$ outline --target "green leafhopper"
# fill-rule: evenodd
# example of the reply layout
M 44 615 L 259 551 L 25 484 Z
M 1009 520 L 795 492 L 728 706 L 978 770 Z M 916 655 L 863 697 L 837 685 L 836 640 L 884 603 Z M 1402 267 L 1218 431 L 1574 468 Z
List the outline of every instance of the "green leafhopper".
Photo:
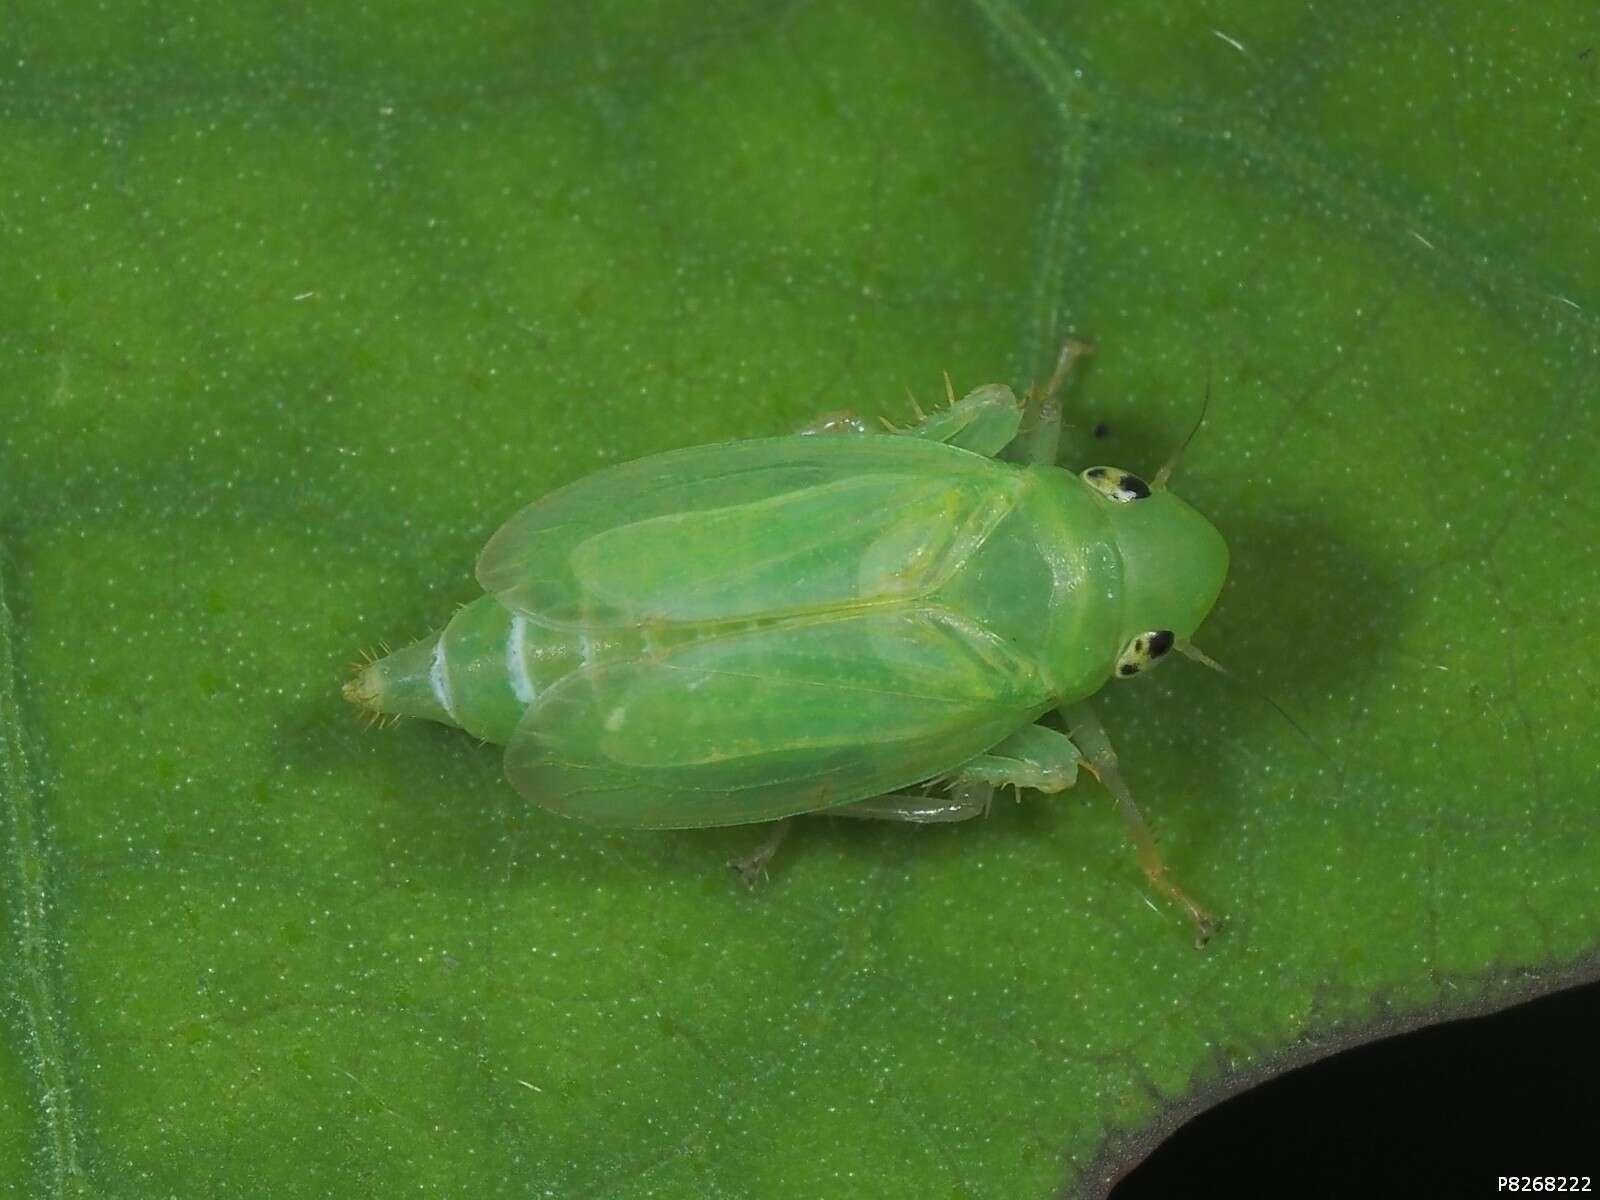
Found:
M 1150 481 L 1104 465 L 1073 473 L 1056 465 L 1061 423 L 1059 391 L 1085 344 L 1068 339 L 1047 389 L 1022 402 L 1003 384 L 978 387 L 910 425 L 872 433 L 848 415 L 826 419 L 802 434 L 671 451 L 603 470 L 549 494 L 515 514 L 484 547 L 475 573 L 486 594 L 460 610 L 439 633 L 360 667 L 344 695 L 369 712 L 436 719 L 505 746 L 507 778 L 530 801 L 575 819 L 642 829 L 778 822 L 804 812 L 933 823 L 985 814 L 996 788 L 1065 790 L 1084 764 L 1116 799 L 1151 884 L 1186 910 L 1204 940 L 1214 920 L 1169 877 L 1087 699 L 1109 681 L 1139 675 L 1174 649 L 1204 659 L 1188 642 L 1222 589 L 1229 553 L 1214 525 L 1165 487 L 1170 464 Z M 753 878 L 777 844 L 775 836 L 739 867 Z M 1059 711 L 1068 733 L 1037 722 Z

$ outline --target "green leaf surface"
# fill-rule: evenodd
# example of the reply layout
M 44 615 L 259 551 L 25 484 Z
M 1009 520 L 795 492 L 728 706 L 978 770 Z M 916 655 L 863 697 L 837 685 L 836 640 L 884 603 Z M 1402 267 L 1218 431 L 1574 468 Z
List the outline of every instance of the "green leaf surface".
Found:
M 1596 559 L 1600 33 L 1587 6 L 1149 4 L 381 4 L 91 5 L 74 1 L 11 13 L 0 35 L 0 810 L 7 939 L 0 1027 L 0 1186 L 19 1196 L 1039 1197 L 1093 1192 L 1184 1110 L 1332 1046 L 1593 976 L 1599 927 Z M 1234 571 L 1201 640 L 1244 684 L 1181 663 L 1105 696 L 1100 710 L 1177 875 L 1227 921 L 1206 951 L 1147 889 L 1101 789 L 1001 806 L 986 822 L 929 830 L 812 821 L 754 893 L 722 868 L 757 832 L 601 833 L 528 808 L 501 779 L 498 749 L 420 722 L 366 732 L 338 697 L 345 663 L 363 646 L 420 636 L 472 596 L 476 550 L 525 501 L 607 464 L 677 446 L 782 432 L 840 406 L 904 419 L 903 391 L 1039 378 L 1068 327 L 1101 347 L 1071 402 L 1068 457 L 1153 470 L 1212 401 L 1176 483 L 1229 537 Z M 1300 717 L 1311 743 L 1270 712 L 1262 691 Z

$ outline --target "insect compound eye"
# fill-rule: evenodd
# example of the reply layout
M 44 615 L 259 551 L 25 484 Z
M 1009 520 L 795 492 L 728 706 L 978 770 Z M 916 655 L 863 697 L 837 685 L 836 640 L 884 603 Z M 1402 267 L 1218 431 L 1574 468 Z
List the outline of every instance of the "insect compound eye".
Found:
M 1129 678 L 1146 670 L 1166 656 L 1173 647 L 1175 640 L 1174 632 L 1168 630 L 1154 630 L 1135 636 L 1118 657 L 1115 669 L 1115 678 Z
M 1113 467 L 1097 466 L 1083 470 L 1081 477 L 1090 487 L 1111 500 L 1124 503 L 1149 497 L 1151 493 L 1151 487 L 1139 476 Z

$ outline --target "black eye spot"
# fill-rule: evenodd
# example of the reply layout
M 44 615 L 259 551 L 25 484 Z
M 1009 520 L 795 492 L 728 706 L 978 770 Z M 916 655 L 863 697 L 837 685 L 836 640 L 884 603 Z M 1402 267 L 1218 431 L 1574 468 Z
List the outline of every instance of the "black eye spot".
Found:
M 1136 665 L 1129 663 L 1124 663 L 1119 668 L 1119 674 L 1124 677 L 1132 676 L 1137 673 L 1138 669 Z
M 1165 655 L 1173 646 L 1175 639 L 1173 632 L 1169 630 L 1160 630 L 1153 633 L 1150 638 L 1149 653 L 1152 659 L 1159 658 Z
M 1125 473 L 1121 477 L 1118 482 L 1119 488 L 1131 494 L 1133 498 L 1140 499 L 1147 498 L 1152 494 L 1148 484 L 1137 476 Z
M 1100 467 L 1095 467 L 1085 471 L 1086 477 L 1093 479 L 1104 479 L 1108 473 L 1106 468 Z
M 1110 426 L 1104 422 L 1100 422 L 1095 425 L 1092 432 L 1094 437 L 1098 439 L 1106 437 L 1110 431 Z

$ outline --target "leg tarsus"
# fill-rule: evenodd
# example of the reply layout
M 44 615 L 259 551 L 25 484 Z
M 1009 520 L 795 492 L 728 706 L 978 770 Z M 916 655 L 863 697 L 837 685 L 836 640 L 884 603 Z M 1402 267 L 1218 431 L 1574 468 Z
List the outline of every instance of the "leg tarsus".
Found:
M 1203 946 L 1215 932 L 1219 921 L 1191 898 L 1172 878 L 1158 851 L 1152 834 L 1121 775 L 1116 756 L 1101 725 L 1086 703 L 1063 706 L 1062 714 L 1078 747 L 1084 755 L 1086 766 L 1111 793 L 1124 819 L 1128 835 L 1137 849 L 1142 870 L 1152 886 L 1186 911 L 1196 928 L 1196 947 Z
M 793 817 L 774 822 L 767 837 L 746 856 L 729 860 L 727 865 L 741 875 L 747 885 L 753 888 L 766 873 L 767 866 L 792 828 Z

